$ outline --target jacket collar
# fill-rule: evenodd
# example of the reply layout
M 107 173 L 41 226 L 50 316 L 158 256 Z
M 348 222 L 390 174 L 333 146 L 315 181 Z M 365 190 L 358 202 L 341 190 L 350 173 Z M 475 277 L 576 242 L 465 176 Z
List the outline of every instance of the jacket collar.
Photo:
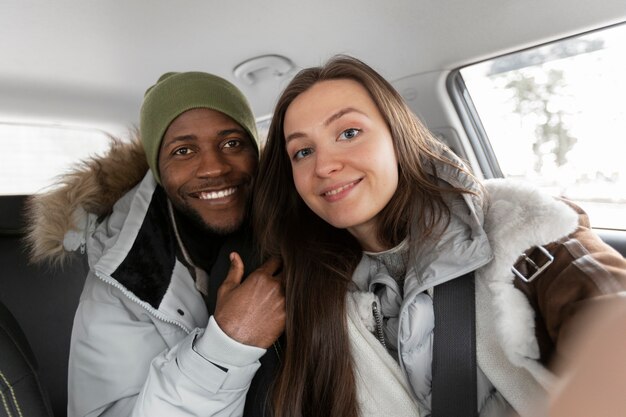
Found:
M 113 278 L 142 300 L 157 309 L 168 287 L 176 261 L 177 246 L 167 206 L 167 198 L 163 189 L 157 185 L 151 172 L 147 172 L 141 183 L 116 204 L 114 211 L 96 230 L 89 245 L 91 257 L 100 257 L 90 262 L 99 274 Z

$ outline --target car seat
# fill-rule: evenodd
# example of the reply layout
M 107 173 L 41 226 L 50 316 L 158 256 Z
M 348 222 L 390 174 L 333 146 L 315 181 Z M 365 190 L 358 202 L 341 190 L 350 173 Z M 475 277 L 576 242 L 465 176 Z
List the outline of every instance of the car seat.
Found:
M 31 349 L 19 325 L 9 310 L 0 302 L 0 417 L 25 416 L 37 417 L 41 416 L 52 417 L 52 411 L 47 393 L 40 382 L 37 369 L 37 362 Z
M 44 392 L 47 392 L 54 417 L 64 417 L 67 413 L 67 375 L 70 339 L 74 316 L 88 270 L 86 257 L 75 257 L 62 268 L 52 268 L 45 265 L 35 265 L 30 263 L 23 239 L 25 235 L 23 209 L 27 196 L 0 196 L 0 300 L 12 314 L 19 325 L 39 365 L 38 374 Z M 16 357 L 8 358 L 2 345 L 0 366 L 4 366 L 6 362 L 11 363 Z M 35 361 L 31 360 L 23 366 L 34 365 Z

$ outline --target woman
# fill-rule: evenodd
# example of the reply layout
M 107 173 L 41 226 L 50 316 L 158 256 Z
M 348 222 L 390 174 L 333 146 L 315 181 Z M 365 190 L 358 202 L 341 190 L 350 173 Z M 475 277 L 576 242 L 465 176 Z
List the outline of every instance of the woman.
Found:
M 275 416 L 430 415 L 431 406 L 432 348 L 434 323 L 432 288 L 475 271 L 478 404 L 479 415 L 505 415 L 512 409 L 522 415 L 534 415 L 534 404 L 554 379 L 547 367 L 569 332 L 575 313 L 593 298 L 612 296 L 626 287 L 626 261 L 591 233 L 583 212 L 524 185 L 503 180 L 486 181 L 483 187 L 453 154 L 418 121 L 393 87 L 371 68 L 354 58 L 339 56 L 322 67 L 303 70 L 289 84 L 278 101 L 261 161 L 255 199 L 255 227 L 265 253 L 283 257 L 287 312 L 286 349 L 274 391 Z M 515 278 L 510 268 L 515 265 L 521 275 L 530 277 L 527 262 L 516 262 L 524 250 L 540 266 L 545 262 L 540 245 L 555 257 L 551 265 L 528 285 Z

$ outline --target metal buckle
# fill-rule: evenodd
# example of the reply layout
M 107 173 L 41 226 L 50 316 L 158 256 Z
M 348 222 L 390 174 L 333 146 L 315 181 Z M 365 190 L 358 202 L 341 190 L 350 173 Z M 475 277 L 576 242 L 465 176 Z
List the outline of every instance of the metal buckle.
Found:
M 514 274 L 522 280 L 527 283 L 531 282 L 539 276 L 548 266 L 552 264 L 554 260 L 554 256 L 549 253 L 543 246 L 537 246 L 538 249 L 546 256 L 547 260 L 542 266 L 539 266 L 523 252 L 521 256 L 524 257 L 524 261 L 533 268 L 536 270 L 531 276 L 527 278 L 519 271 L 514 266 L 510 269 Z

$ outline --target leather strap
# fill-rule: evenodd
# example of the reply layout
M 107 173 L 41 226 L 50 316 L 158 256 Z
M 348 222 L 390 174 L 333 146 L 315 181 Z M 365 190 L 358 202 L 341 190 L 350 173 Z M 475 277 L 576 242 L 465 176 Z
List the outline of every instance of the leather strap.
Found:
M 474 273 L 470 273 L 442 284 L 435 287 L 433 300 L 435 320 L 433 347 L 432 382 L 432 417 L 469 417 L 478 415 L 476 347 Z

